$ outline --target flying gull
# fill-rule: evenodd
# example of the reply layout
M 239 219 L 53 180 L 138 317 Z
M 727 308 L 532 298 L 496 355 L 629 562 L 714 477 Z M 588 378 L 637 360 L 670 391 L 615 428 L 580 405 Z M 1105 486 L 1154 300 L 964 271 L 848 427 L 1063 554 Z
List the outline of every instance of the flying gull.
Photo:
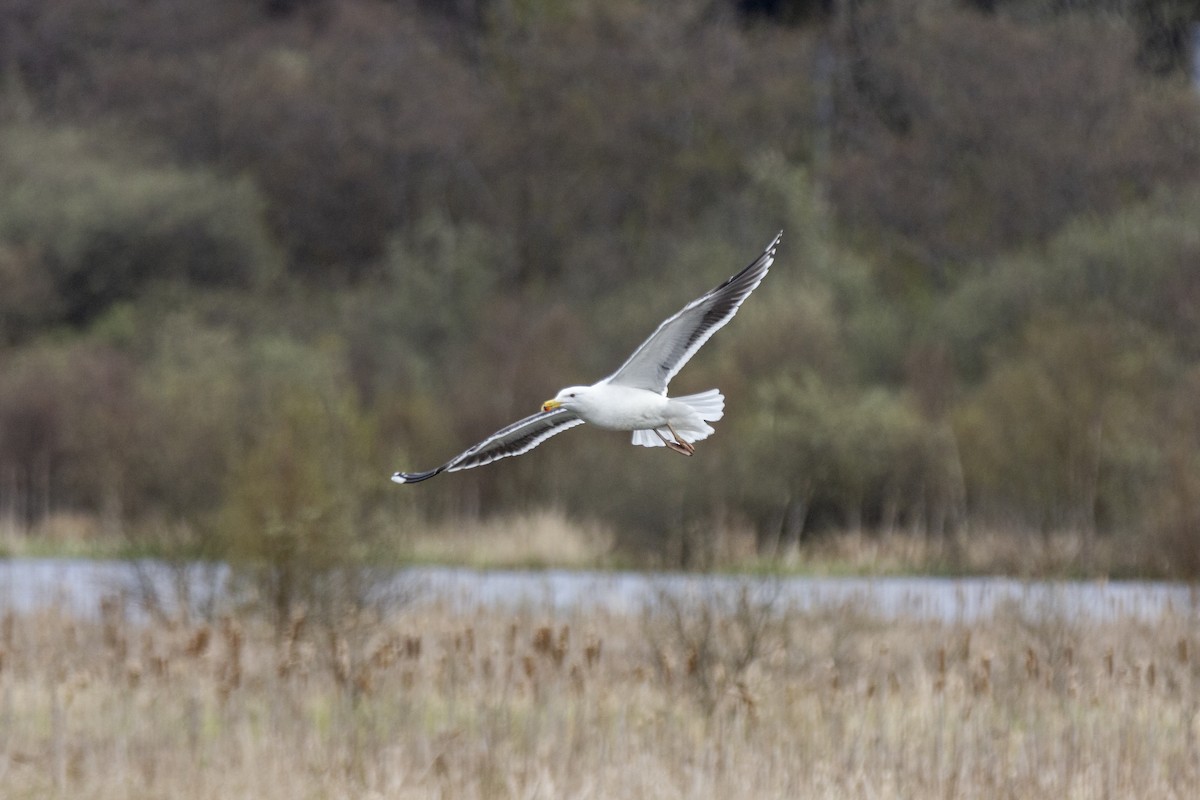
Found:
M 436 469 L 416 473 L 396 472 L 391 479 L 400 484 L 420 482 L 440 474 L 478 467 L 502 458 L 523 454 L 560 432 L 587 422 L 603 429 L 633 431 L 632 444 L 649 447 L 665 446 L 688 457 L 696 451 L 693 443 L 711 435 L 715 430 L 708 424 L 723 417 L 724 397 L 717 389 L 675 398 L 666 397 L 668 383 L 707 340 L 736 314 L 737 310 L 768 272 L 782 236 L 781 231 L 756 260 L 714 289 L 690 303 L 660 324 L 658 328 L 613 374 L 590 386 L 568 386 L 542 405 L 541 411 L 503 428 Z

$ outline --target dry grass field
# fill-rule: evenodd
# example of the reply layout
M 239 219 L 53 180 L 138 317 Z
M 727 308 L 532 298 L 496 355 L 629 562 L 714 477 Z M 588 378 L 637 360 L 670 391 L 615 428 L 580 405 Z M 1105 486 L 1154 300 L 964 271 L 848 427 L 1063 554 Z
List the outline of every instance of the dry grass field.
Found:
M 205 622 L 131 624 L 114 603 L 86 622 L 51 612 L 5 616 L 0 623 L 0 787 L 4 798 L 221 798 L 765 798 L 1192 798 L 1200 791 L 1200 634 L 1195 620 L 1173 614 L 1150 623 L 1127 620 L 1085 624 L 1006 613 L 968 626 L 922 621 L 886 622 L 847 608 L 817 613 L 778 613 L 741 597 L 666 604 L 646 615 L 558 614 L 540 608 L 458 610 L 430 605 L 348 615 L 329 627 L 299 614 L 279 630 L 246 615 Z

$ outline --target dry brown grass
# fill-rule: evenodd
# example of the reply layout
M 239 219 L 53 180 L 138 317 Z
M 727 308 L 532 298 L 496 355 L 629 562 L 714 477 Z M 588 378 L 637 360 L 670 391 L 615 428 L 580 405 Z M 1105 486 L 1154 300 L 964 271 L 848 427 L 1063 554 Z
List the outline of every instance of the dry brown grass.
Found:
M 760 542 L 753 529 L 738 519 L 688 532 L 686 539 L 687 561 L 677 553 L 684 539 L 670 537 L 647 550 L 620 548 L 613 530 L 594 520 L 576 518 L 552 507 L 485 518 L 466 516 L 429 520 L 401 515 L 389 524 L 390 535 L 380 538 L 374 558 L 383 565 L 446 564 L 488 569 L 523 568 L 608 569 L 618 566 L 655 569 L 700 568 L 737 572 L 824 575 L 1003 575 L 1036 578 L 1103 577 L 1177 578 L 1189 574 L 1170 548 L 1144 536 L 1128 533 L 1087 538 L 1078 531 L 1062 530 L 1042 533 L 1016 528 L 975 527 L 959 537 L 935 537 L 900 529 L 889 532 L 860 530 L 828 532 L 775 548 Z M 151 525 L 132 540 L 122 528 L 87 514 L 58 513 L 31 528 L 0 514 L 0 556 L 125 558 L 135 551 L 139 555 L 177 556 L 195 549 L 196 532 L 185 526 L 163 529 Z
M 886 622 L 844 610 L 780 616 L 759 627 L 753 618 L 695 621 L 697 610 L 681 605 L 678 619 L 483 609 L 466 614 L 439 607 L 354 616 L 325 631 L 299 614 L 281 635 L 249 617 L 196 624 L 133 626 L 111 605 L 97 621 L 78 621 L 51 612 L 0 620 L 0 784 L 4 798 L 457 798 L 867 797 L 990 798 L 1194 797 L 1200 785 L 1200 642 L 1195 621 L 1173 615 L 1148 623 L 1129 620 L 1083 624 L 1002 616 L 967 627 L 919 621 Z M 721 653 L 745 654 L 739 642 L 748 624 L 758 635 L 748 663 L 725 661 Z M 709 703 L 707 684 L 721 687 Z
M 451 563 L 483 568 L 545 566 L 580 568 L 602 566 L 613 549 L 613 534 L 597 523 L 577 522 L 554 510 L 539 510 L 526 513 L 483 520 L 456 519 L 435 523 L 423 523 L 414 527 L 398 545 L 398 550 L 407 560 L 422 563 Z
M 903 575 L 939 573 L 964 575 L 979 574 L 1038 577 L 1135 575 L 1154 577 L 1164 574 L 1161 566 L 1145 546 L 1133 547 L 1129 536 L 1105 536 L 1089 540 L 1078 531 L 1059 531 L 1043 534 L 1017 529 L 993 529 L 979 528 L 958 539 L 933 537 L 899 531 L 888 534 L 876 532 L 842 532 L 821 537 L 786 549 L 766 565 L 773 568 L 818 574 Z

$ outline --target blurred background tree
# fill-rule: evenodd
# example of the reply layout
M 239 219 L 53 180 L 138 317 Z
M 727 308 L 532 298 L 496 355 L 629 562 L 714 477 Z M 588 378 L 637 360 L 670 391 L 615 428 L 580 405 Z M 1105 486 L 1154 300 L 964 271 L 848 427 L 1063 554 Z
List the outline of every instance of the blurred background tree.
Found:
M 711 563 L 731 532 L 747 533 L 762 553 L 848 529 L 868 538 L 898 531 L 955 541 L 1000 529 L 1019 539 L 1070 531 L 1090 541 L 1127 541 L 1144 571 L 1196 574 L 1200 542 L 1194 387 L 1200 342 L 1200 102 L 1194 76 L 1200 10 L 1179 0 L 723 0 L 546 2 L 388 0 L 0 1 L 0 518 L 23 537 L 65 514 L 146 548 L 217 557 L 268 571 L 279 615 L 311 576 L 386 558 L 388 538 L 428 519 L 506 515 L 551 507 L 611 527 L 626 558 L 662 565 Z M 680 393 L 721 386 L 729 400 L 719 431 L 691 461 L 630 449 L 627 437 L 579 430 L 516 460 L 401 491 L 387 488 L 391 470 L 432 465 L 534 408 L 560 386 L 605 375 L 668 314 L 748 261 L 780 227 L 787 231 L 772 277 L 676 383 Z

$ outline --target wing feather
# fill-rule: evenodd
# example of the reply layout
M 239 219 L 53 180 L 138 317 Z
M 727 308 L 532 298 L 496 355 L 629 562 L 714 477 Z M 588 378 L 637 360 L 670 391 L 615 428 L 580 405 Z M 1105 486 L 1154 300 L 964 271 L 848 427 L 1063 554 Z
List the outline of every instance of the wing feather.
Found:
M 411 473 L 397 472 L 391 477 L 394 482 L 402 484 L 420 482 L 444 472 L 452 472 L 478 467 L 499 459 L 519 455 L 529 451 L 554 435 L 584 422 L 571 411 L 561 408 L 546 412 L 540 412 L 506 426 L 439 467 L 423 472 Z
M 607 378 L 607 382 L 665 393 L 668 383 L 709 338 L 735 315 L 739 307 L 765 276 L 773 262 L 776 249 L 782 237 L 781 231 L 756 260 L 717 287 L 690 303 L 662 323 L 649 338 L 642 343 L 618 370 Z

